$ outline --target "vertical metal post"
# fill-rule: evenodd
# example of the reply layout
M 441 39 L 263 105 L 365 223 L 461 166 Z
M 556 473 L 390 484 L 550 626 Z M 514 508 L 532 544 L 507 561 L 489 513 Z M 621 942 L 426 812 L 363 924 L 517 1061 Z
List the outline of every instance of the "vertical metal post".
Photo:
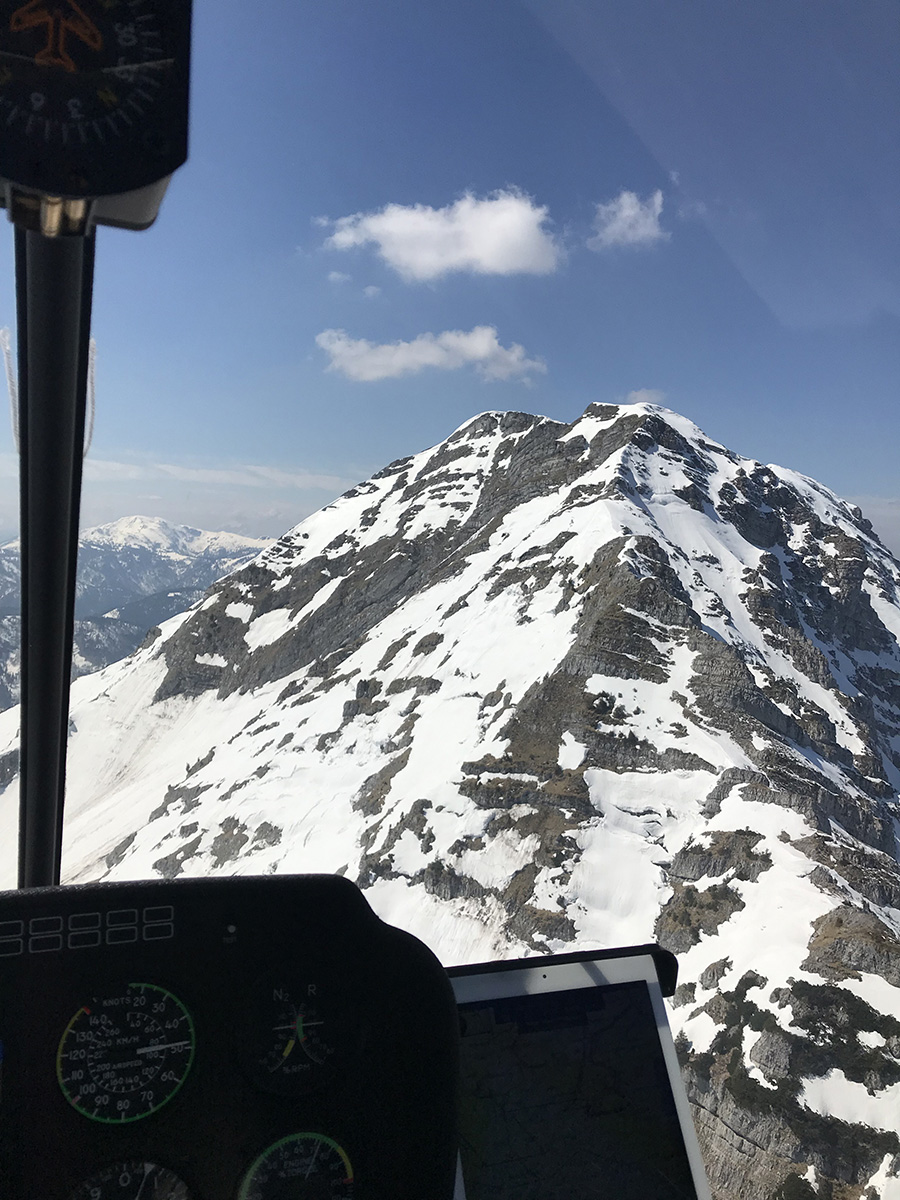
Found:
M 21 607 L 21 647 L 19 887 L 59 884 L 77 554 L 95 236 L 50 236 L 17 227 L 15 236 L 18 325 L 19 390 Z

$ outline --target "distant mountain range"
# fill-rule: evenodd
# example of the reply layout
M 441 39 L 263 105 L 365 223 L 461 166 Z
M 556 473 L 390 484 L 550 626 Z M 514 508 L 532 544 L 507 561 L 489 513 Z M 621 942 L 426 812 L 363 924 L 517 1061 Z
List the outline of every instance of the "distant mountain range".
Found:
M 196 602 L 208 586 L 258 553 L 269 542 L 224 532 L 209 532 L 171 524 L 157 518 L 134 516 L 84 531 L 80 537 L 73 664 L 73 676 L 92 672 L 133 652 L 151 628 Z M 17 540 L 0 547 L 0 708 L 8 707 L 18 700 L 19 640 L 19 549 Z
M 657 940 L 679 954 L 680 980 L 671 1018 L 716 1200 L 899 1200 L 900 1180 L 900 568 L 858 510 L 799 473 L 749 460 L 712 441 L 683 417 L 652 405 L 592 405 L 571 425 L 517 412 L 481 414 L 434 448 L 391 465 L 310 518 L 219 583 L 131 657 L 74 684 L 64 864 L 67 880 L 300 871 L 337 872 L 357 881 L 380 916 L 421 936 L 447 963 Z M 0 873 L 13 881 L 17 713 L 0 714 Z

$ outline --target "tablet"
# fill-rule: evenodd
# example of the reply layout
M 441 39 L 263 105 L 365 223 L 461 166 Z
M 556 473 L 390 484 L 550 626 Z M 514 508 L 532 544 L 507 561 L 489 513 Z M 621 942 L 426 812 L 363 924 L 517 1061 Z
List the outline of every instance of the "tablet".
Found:
M 460 1151 L 454 1200 L 711 1200 L 662 997 L 674 990 L 675 958 L 655 946 L 553 956 L 453 968 L 449 970 L 461 1018 Z

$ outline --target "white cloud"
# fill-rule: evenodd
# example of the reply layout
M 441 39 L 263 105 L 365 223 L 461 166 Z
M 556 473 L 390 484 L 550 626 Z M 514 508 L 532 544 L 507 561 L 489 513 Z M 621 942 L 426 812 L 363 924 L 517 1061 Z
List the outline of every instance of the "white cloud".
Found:
M 328 370 L 335 370 L 356 381 L 374 381 L 414 374 L 428 367 L 452 371 L 472 364 L 485 380 L 527 379 L 532 372 L 546 373 L 546 365 L 540 359 L 527 359 L 523 346 L 516 344 L 504 348 L 499 342 L 496 329 L 491 326 L 478 326 L 467 332 L 452 330 L 438 334 L 426 333 L 409 342 L 399 341 L 387 344 L 375 344 L 364 339 L 352 339 L 344 330 L 328 329 L 317 335 L 316 342 L 331 358 Z
M 375 244 L 382 259 L 408 281 L 432 281 L 454 271 L 503 275 L 519 273 L 546 274 L 554 272 L 561 258 L 561 249 L 545 228 L 549 209 L 535 204 L 531 198 L 518 190 L 507 188 L 480 200 L 469 192 L 454 203 L 438 209 L 419 204 L 410 206 L 390 204 L 378 211 L 347 216 L 334 221 L 334 231 L 324 245 L 341 251 L 369 244 Z
M 598 204 L 594 222 L 596 235 L 588 240 L 587 244 L 590 249 L 598 251 L 617 246 L 648 246 L 670 238 L 670 234 L 660 227 L 659 220 L 663 206 L 663 196 L 660 190 L 655 191 L 647 200 L 642 202 L 636 193 L 624 189 L 617 198 L 606 204 Z
M 368 285 L 363 290 L 364 295 L 368 298 L 373 298 L 379 295 L 382 289 L 375 285 Z
M 331 271 L 328 275 L 328 280 L 333 283 L 341 283 L 348 282 L 351 278 L 351 276 L 345 273 L 338 271 Z
M 624 404 L 645 404 L 662 406 L 666 397 L 666 393 L 658 389 L 643 388 L 630 391 L 625 398 Z

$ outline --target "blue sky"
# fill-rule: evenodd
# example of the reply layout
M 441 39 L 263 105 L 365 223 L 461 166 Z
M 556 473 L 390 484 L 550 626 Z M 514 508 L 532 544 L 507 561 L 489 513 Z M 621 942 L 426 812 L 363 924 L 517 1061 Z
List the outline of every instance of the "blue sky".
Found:
M 325 4 L 278 0 L 196 0 L 190 162 L 175 176 L 156 226 L 142 235 L 102 229 L 98 235 L 94 331 L 98 344 L 98 414 L 82 502 L 84 525 L 139 512 L 206 527 L 276 535 L 384 463 L 433 444 L 479 410 L 515 408 L 571 421 L 589 404 L 648 389 L 737 451 L 801 470 L 859 502 L 900 549 L 897 383 L 900 373 L 900 94 L 895 85 L 900 33 L 895 0 L 765 0 L 742 6 L 719 0 L 330 0 Z M 11 435 L 0 439 L 0 529 L 11 533 L 17 516 Z M 13 325 L 12 229 L 0 243 L 0 324 Z

